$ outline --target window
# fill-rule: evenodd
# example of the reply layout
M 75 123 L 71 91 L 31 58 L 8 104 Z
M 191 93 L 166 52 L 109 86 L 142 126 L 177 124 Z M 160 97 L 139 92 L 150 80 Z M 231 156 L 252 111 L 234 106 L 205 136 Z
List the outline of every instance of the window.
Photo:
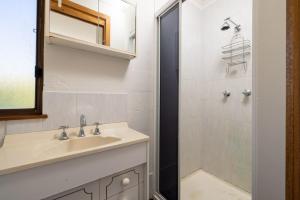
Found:
M 2 28 L 0 40 L 0 53 L 1 57 L 0 62 L 0 120 L 35 118 L 47 117 L 42 114 L 42 99 L 43 77 L 43 52 L 44 18 L 44 1 L 36 0 L 10 0 L 1 2 L 0 25 Z

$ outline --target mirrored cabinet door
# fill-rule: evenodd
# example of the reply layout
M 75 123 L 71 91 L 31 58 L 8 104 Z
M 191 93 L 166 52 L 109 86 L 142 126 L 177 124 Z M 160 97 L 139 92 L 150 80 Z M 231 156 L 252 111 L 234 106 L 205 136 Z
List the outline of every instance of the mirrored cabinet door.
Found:
M 136 28 L 136 8 L 134 3 L 129 1 L 121 0 L 99 0 L 99 12 L 107 14 L 110 18 L 110 47 L 124 51 L 135 52 Z
M 77 40 L 90 43 L 94 45 L 105 46 L 115 50 L 118 50 L 135 54 L 136 38 L 136 5 L 134 1 L 130 0 L 50 0 L 49 10 L 49 29 L 51 33 Z

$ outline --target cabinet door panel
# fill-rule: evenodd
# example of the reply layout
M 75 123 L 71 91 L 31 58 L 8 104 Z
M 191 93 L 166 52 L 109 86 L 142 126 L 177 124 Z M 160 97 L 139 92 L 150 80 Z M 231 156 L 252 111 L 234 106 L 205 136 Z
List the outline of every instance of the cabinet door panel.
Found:
M 99 182 L 93 182 L 73 189 L 59 194 L 53 196 L 46 199 L 44 200 L 99 200 Z

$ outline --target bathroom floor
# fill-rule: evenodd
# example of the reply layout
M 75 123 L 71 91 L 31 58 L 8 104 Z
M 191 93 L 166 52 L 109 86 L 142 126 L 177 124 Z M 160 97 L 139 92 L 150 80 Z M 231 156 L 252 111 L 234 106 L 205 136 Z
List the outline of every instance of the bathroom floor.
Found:
M 214 176 L 201 170 L 199 170 L 181 180 L 181 199 L 184 200 L 251 200 L 251 195 L 248 193 L 222 180 L 221 180 Z

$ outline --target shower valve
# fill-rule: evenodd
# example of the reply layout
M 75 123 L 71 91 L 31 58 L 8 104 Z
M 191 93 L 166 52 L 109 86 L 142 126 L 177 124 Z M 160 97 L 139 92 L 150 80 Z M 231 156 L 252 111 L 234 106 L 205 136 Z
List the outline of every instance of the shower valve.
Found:
M 226 90 L 223 92 L 224 97 L 227 97 L 225 98 L 230 97 L 231 93 L 230 91 Z
M 251 90 L 246 89 L 242 92 L 245 97 L 247 97 L 251 96 L 252 93 Z

